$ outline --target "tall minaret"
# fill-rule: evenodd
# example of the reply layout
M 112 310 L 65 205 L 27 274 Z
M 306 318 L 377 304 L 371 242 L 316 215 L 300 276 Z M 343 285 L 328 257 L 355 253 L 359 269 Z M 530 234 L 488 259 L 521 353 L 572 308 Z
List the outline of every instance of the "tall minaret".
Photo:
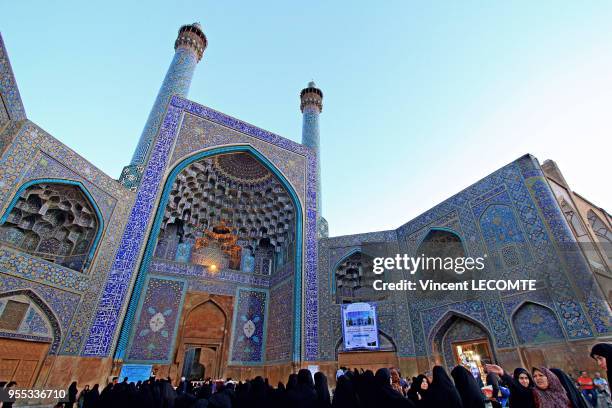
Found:
M 316 201 L 318 218 L 317 221 L 318 237 L 328 237 L 328 222 L 322 217 L 321 194 L 321 177 L 320 154 L 320 145 L 319 116 L 322 111 L 322 104 L 323 94 L 321 90 L 316 87 L 315 83 L 311 81 L 306 88 L 301 91 L 300 96 L 301 104 L 299 105 L 303 115 L 302 144 L 313 149 L 317 157 L 317 175 L 316 188 L 317 192 Z
M 180 28 L 174 45 L 175 53 L 144 128 L 129 166 L 123 169 L 120 179 L 122 184 L 131 189 L 137 188 L 154 140 L 163 119 L 167 105 L 173 95 L 187 96 L 196 65 L 200 61 L 207 46 L 207 40 L 199 23 L 185 25 Z

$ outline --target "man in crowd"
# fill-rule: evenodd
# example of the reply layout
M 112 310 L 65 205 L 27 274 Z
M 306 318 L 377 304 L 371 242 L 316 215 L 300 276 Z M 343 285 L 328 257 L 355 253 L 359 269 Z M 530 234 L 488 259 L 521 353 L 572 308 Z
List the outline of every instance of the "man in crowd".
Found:
M 605 378 L 604 379 L 598 371 L 594 373 L 593 383 L 597 392 L 598 396 L 599 404 L 599 408 L 607 408 L 612 407 L 612 403 L 610 391 L 608 382 Z
M 597 406 L 597 392 L 594 385 L 592 377 L 589 377 L 586 371 L 582 371 L 580 376 L 577 380 L 578 384 L 583 395 L 593 408 Z

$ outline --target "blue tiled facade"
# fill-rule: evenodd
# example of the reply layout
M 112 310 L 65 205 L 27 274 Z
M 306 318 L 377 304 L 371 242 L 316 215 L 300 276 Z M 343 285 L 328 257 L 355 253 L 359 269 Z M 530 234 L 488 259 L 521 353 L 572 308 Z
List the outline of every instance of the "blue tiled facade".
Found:
M 26 296 L 36 307 L 16 333 L 0 333 L 0 337 L 50 341 L 50 354 L 171 365 L 187 292 L 202 292 L 234 298 L 228 365 L 246 366 L 335 361 L 341 338 L 340 306 L 335 299 L 334 269 L 347 257 L 361 251 L 380 250 L 391 256 L 399 252 L 417 256 L 418 248 L 432 230 L 450 231 L 460 238 L 466 256 L 488 256 L 482 279 L 538 279 L 537 292 L 487 292 L 459 299 L 435 299 L 408 292 L 395 292 L 377 302 L 379 329 L 392 341 L 400 358 L 430 358 L 439 352 L 448 365 L 452 359 L 450 343 L 456 339 L 487 338 L 496 353 L 526 346 L 595 339 L 612 335 L 611 312 L 534 157 L 525 155 L 394 230 L 319 239 L 320 184 L 318 107 L 304 107 L 302 145 L 181 97 L 186 94 L 199 55 L 179 46 L 148 120 L 129 169 L 137 175 L 137 184 L 122 183 L 109 177 L 26 118 L 3 43 L 0 43 L 0 94 L 6 107 L 0 117 L 0 218 L 28 184 L 44 178 L 82 186 L 98 213 L 100 229 L 88 268 L 78 272 L 0 242 L 0 307 L 7 296 Z M 218 154 L 248 153 L 274 175 L 288 195 L 295 210 L 295 249 L 289 260 L 272 275 L 252 273 L 254 268 L 211 270 L 189 261 L 194 248 L 190 243 L 177 243 L 172 259 L 154 257 L 163 217 L 174 181 L 187 166 Z
M 397 292 L 389 299 L 378 303 L 382 314 L 395 310 L 394 327 L 386 331 L 397 334 L 394 338 L 400 357 L 426 357 L 432 355 L 435 337 L 446 334 L 450 319 L 460 318 L 476 323 L 475 327 L 489 338 L 495 350 L 512 350 L 521 345 L 594 338 L 612 333 L 610 309 L 571 233 L 536 159 L 528 154 L 507 165 L 409 222 L 392 231 L 321 239 L 319 246 L 319 295 L 322 320 L 331 320 L 330 327 L 339 326 L 340 312 L 331 299 L 333 268 L 341 260 L 357 250 L 366 249 L 378 242 L 400 253 L 416 256 L 419 244 L 432 228 L 453 231 L 461 238 L 467 256 L 487 256 L 482 279 L 536 279 L 539 287 L 535 292 L 485 292 L 472 298 L 457 301 L 440 299 L 434 301 L 415 292 Z M 319 327 L 319 359 L 335 359 L 334 350 L 341 333 L 328 327 Z M 532 322 L 538 320 L 539 330 Z

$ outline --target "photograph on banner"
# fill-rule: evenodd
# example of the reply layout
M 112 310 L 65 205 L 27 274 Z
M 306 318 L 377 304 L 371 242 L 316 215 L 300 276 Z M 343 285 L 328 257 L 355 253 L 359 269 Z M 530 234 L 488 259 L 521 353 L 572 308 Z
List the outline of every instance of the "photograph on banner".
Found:
M 353 303 L 351 304 L 343 304 L 341 309 L 342 317 L 342 325 L 345 350 L 354 350 L 358 349 L 375 350 L 379 349 L 379 343 L 376 316 L 376 308 L 375 304 L 365 303 Z

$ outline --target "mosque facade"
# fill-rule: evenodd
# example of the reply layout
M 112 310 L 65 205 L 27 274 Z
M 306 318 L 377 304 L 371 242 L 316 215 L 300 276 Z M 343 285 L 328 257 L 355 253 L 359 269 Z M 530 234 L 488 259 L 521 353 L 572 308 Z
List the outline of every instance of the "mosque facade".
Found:
M 298 368 L 312 366 L 331 375 L 339 366 L 366 367 L 398 366 L 407 375 L 428 370 L 433 363 L 453 366 L 462 358 L 490 359 L 504 366 L 550 365 L 572 370 L 585 367 L 591 344 L 612 339 L 610 300 L 612 292 L 612 216 L 571 190 L 554 161 L 541 164 L 531 155 L 522 156 L 396 229 L 329 238 L 327 222 L 322 215 L 319 152 L 319 117 L 323 109 L 323 92 L 312 82 L 301 91 L 302 143 L 297 143 L 187 99 L 190 82 L 208 44 L 200 24 L 181 26 L 175 44 L 175 53 L 131 160 L 117 180 L 99 170 L 27 117 L 4 44 L 0 45 L 0 380 L 14 380 L 23 386 L 40 388 L 63 387 L 75 379 L 81 384 L 103 383 L 127 365 L 151 366 L 157 376 L 246 378 L 264 374 L 273 384 Z M 489 291 L 443 296 L 405 291 L 374 292 L 372 266 L 374 257 L 434 253 L 442 247 L 451 248 L 455 256 L 487 256 L 482 279 L 536 279 L 537 291 Z M 341 305 L 356 302 L 376 303 L 380 348 L 375 351 L 346 351 L 342 340 Z M 411 277 L 403 271 L 387 271 L 381 278 L 388 282 Z

